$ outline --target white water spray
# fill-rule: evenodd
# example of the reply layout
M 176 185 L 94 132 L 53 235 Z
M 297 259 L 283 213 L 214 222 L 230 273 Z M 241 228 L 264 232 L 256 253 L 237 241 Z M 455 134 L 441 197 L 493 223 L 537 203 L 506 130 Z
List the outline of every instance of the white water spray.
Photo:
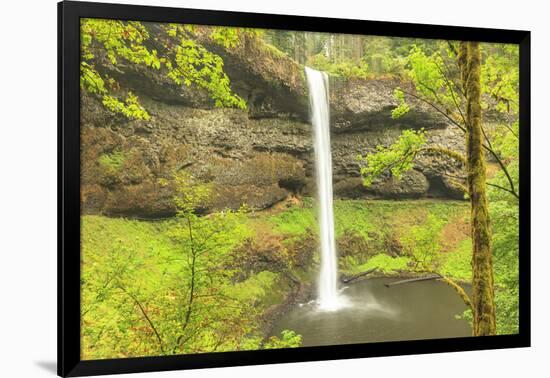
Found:
M 321 267 L 319 281 L 319 294 L 318 303 L 321 310 L 330 311 L 338 309 L 340 305 L 337 287 L 337 260 L 335 242 L 332 178 L 332 162 L 330 140 L 329 97 L 329 88 L 328 77 L 326 73 L 314 70 L 307 67 L 305 68 L 309 91 L 310 112 L 314 133 L 314 144 L 319 205 L 319 216 L 321 259 Z

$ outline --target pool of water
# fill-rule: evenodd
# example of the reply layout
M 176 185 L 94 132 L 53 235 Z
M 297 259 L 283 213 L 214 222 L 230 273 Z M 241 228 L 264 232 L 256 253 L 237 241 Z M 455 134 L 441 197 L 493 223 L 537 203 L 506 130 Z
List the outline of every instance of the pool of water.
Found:
M 391 278 L 373 278 L 352 283 L 340 291 L 346 305 L 337 311 L 319 311 L 314 301 L 297 304 L 276 321 L 272 330 L 272 335 L 280 335 L 281 330 L 290 329 L 302 335 L 302 346 L 311 346 L 421 339 L 462 337 L 471 335 L 471 328 L 467 321 L 456 319 L 456 315 L 462 314 L 466 307 L 462 300 L 452 288 L 439 281 L 423 281 L 387 287 L 383 284 L 399 280 Z M 464 289 L 469 293 L 470 287 Z

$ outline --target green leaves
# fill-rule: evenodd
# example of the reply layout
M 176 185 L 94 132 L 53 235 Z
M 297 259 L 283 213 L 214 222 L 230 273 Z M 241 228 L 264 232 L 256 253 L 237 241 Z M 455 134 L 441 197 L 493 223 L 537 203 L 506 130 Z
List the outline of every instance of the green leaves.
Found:
M 486 137 L 485 144 L 502 163 L 500 168 L 488 182 L 489 208 L 492 221 L 495 286 L 495 300 L 497 308 L 497 332 L 501 334 L 506 333 L 516 333 L 518 325 L 518 232 L 519 228 L 518 211 L 518 199 L 511 191 L 517 194 L 518 182 L 518 125 L 517 120 L 508 124 L 504 123 L 494 126 L 484 124 Z M 458 126 L 467 129 L 466 121 L 463 117 L 464 109 L 461 79 L 456 70 L 456 56 L 452 49 L 452 42 L 448 42 L 447 54 L 443 53 L 441 46 L 438 50 L 430 52 L 416 46 L 412 49 L 408 59 L 410 67 L 409 75 L 415 85 L 419 98 L 435 107 Z M 481 73 L 482 108 L 487 111 L 491 110 L 516 115 L 518 111 L 519 59 L 518 45 L 483 44 L 483 57 Z M 395 111 L 399 116 L 400 107 L 405 102 L 401 101 Z
M 418 131 L 410 130 L 405 130 L 394 144 L 388 147 L 378 146 L 376 152 L 365 156 L 358 156 L 358 160 L 365 165 L 359 170 L 363 178 L 363 182 L 366 187 L 371 186 L 374 180 L 378 177 L 384 174 L 390 174 L 396 178 L 400 179 L 403 173 L 413 168 L 414 164 L 414 159 L 426 142 L 425 131 L 422 129 Z
M 237 28 L 221 27 L 213 27 L 210 36 L 211 39 L 220 45 L 226 48 L 233 48 L 239 44 L 240 40 L 239 33 Z
M 190 38 L 197 28 L 191 25 L 169 24 L 162 29 L 172 41 L 166 44 L 162 56 L 157 50 L 149 48 L 150 36 L 146 26 L 142 22 L 98 19 L 81 19 L 81 66 L 80 84 L 82 89 L 101 97 L 103 105 L 108 109 L 132 119 L 150 120 L 150 115 L 140 103 L 137 97 L 129 91 L 126 95 L 121 94 L 117 84 L 113 86 L 116 90 L 107 87 L 105 83 L 114 79 L 101 76 L 95 67 L 97 57 L 105 56 L 114 67 L 122 63 L 145 66 L 153 70 L 162 71 L 177 84 L 194 85 L 207 91 L 217 107 L 232 107 L 246 109 L 246 104 L 244 100 L 232 92 L 229 79 L 223 70 L 223 62 L 222 58 L 206 49 Z M 212 29 L 211 38 L 226 48 L 231 48 L 239 41 L 241 30 L 233 28 L 216 27 Z M 257 33 L 244 28 L 243 33 Z
M 217 55 L 212 53 L 192 40 L 182 38 L 179 46 L 176 48 L 174 61 L 167 74 L 174 82 L 188 86 L 192 84 L 207 91 L 215 102 L 216 107 L 234 107 L 242 109 L 246 109 L 246 104 L 244 100 L 238 96 L 232 93 L 229 79 L 223 70 L 223 59 Z
M 417 86 L 417 88 L 420 92 L 428 97 L 431 97 L 435 94 L 432 92 L 439 90 L 445 86 L 444 80 L 440 72 L 439 67 L 443 64 L 441 56 L 437 53 L 428 56 L 421 48 L 414 44 L 410 53 L 408 59 L 411 68 L 409 72 L 410 77 Z
M 427 217 L 425 223 L 421 225 L 413 225 L 410 229 L 407 235 L 404 236 L 402 242 L 404 248 L 408 255 L 412 257 L 418 269 L 426 271 L 434 271 L 440 268 L 442 256 L 440 250 L 441 229 L 442 229 L 445 221 L 431 213 Z
M 519 105 L 518 101 L 519 95 L 519 49 L 518 45 L 510 44 L 492 44 L 486 46 L 486 56 L 482 68 L 481 83 L 482 91 L 490 96 L 494 102 L 493 107 L 500 112 L 516 114 L 519 110 Z M 483 104 L 486 109 L 491 106 L 486 100 Z
M 494 186 L 488 186 L 489 205 L 493 234 L 492 243 L 494 259 L 495 285 L 495 298 L 497 321 L 497 333 L 502 334 L 513 334 L 518 332 L 519 322 L 519 284 L 518 280 L 519 272 L 519 240 L 518 236 L 519 224 L 519 208 L 518 199 L 513 195 Z M 506 167 L 515 187 L 519 189 L 519 125 L 517 121 L 509 127 L 498 126 L 492 134 L 493 146 L 507 163 Z M 508 186 L 508 181 L 503 171 L 499 171 L 490 179 L 489 184 L 504 187 Z
M 461 110 L 463 96 L 462 96 L 456 68 L 456 58 L 451 54 L 446 53 L 447 49 L 444 42 L 439 42 L 438 47 L 435 51 L 430 53 L 418 45 L 413 45 L 408 58 L 408 64 L 410 68 L 407 72 L 409 77 L 414 84 L 417 92 L 423 99 L 435 105 L 448 114 L 456 118 L 456 123 L 463 121 L 459 115 Z
M 199 207 L 207 205 L 212 193 L 212 189 L 211 185 L 199 183 L 189 172 L 183 171 L 174 175 L 174 182 L 176 190 L 176 193 L 174 197 L 174 201 L 178 211 L 179 216 L 184 217 L 194 215 L 194 211 Z
M 158 58 L 155 51 L 150 51 L 142 44 L 149 39 L 149 35 L 143 24 L 139 22 L 114 20 L 94 19 L 83 19 L 81 22 L 81 46 L 83 53 L 83 59 L 89 58 L 90 53 L 93 48 L 101 47 L 113 65 L 117 64 L 119 57 L 135 64 L 144 64 L 148 66 L 158 65 Z
M 340 62 L 340 63 L 331 62 L 323 53 L 310 57 L 307 63 L 312 68 L 323 71 L 333 76 L 346 78 L 347 79 L 366 79 L 370 77 L 367 64 L 364 62 L 356 63 L 349 61 Z
M 301 346 L 302 340 L 302 336 L 298 334 L 291 330 L 283 330 L 281 333 L 281 338 L 273 336 L 264 344 L 264 349 L 289 348 L 295 348 Z
M 80 87 L 90 92 L 90 93 L 103 94 L 107 92 L 105 86 L 105 82 L 99 73 L 91 66 L 86 62 L 80 62 Z
M 271 293 L 277 282 L 277 274 L 268 272 L 249 279 L 249 295 L 244 297 L 234 296 L 233 281 L 234 269 L 227 264 L 232 258 L 231 252 L 250 235 L 244 210 L 216 212 L 205 216 L 196 215 L 195 209 L 205 205 L 211 196 L 210 186 L 185 173 L 179 173 L 173 183 L 177 190 L 178 217 L 167 221 L 150 222 L 91 216 L 83 217 L 82 276 L 82 358 L 89 359 L 155 355 L 181 353 L 193 353 L 261 348 L 262 338 L 257 317 L 263 307 L 258 307 L 258 298 L 250 298 L 260 292 Z M 117 167 L 123 164 L 124 156 L 116 152 L 102 156 L 100 164 Z M 288 342 L 296 343 L 292 337 Z
M 129 91 L 127 97 L 124 102 L 121 101 L 115 97 L 108 95 L 103 96 L 102 102 L 105 107 L 113 112 L 122 114 L 128 118 L 132 119 L 136 119 L 149 120 L 150 116 L 148 112 L 143 108 L 139 102 L 138 97 L 134 95 Z
M 398 102 L 398 106 L 392 110 L 392 111 L 391 115 L 393 119 L 397 119 L 403 116 L 409 112 L 410 108 L 406 102 L 405 101 L 405 96 L 403 91 L 398 87 L 394 89 L 394 97 L 397 101 Z
M 138 119 L 149 120 L 150 116 L 140 104 L 137 97 L 130 92 L 127 93 L 126 98 L 121 99 L 111 93 L 105 84 L 106 79 L 95 70 L 94 61 L 95 56 L 94 51 L 101 47 L 112 65 L 117 65 L 119 57 L 135 64 L 143 64 L 153 67 L 160 68 L 160 62 L 155 51 L 150 51 L 141 44 L 150 37 L 142 24 L 138 22 L 128 22 L 113 20 L 89 19 L 83 19 L 81 23 L 81 47 L 82 53 L 80 66 L 81 70 L 80 81 L 81 88 L 95 94 L 100 95 L 104 106 L 115 113 L 120 113 L 131 119 Z M 113 78 L 107 78 L 110 83 L 114 82 Z
M 207 216 L 196 215 L 196 210 L 207 206 L 212 196 L 211 185 L 202 183 L 187 172 L 179 172 L 174 177 L 174 184 L 176 191 L 174 199 L 177 209 L 178 222 L 170 232 L 172 239 L 180 245 L 182 258 L 178 272 L 173 278 L 174 302 L 180 306 L 168 303 L 164 306 L 171 308 L 166 315 L 168 321 L 177 325 L 163 330 L 171 345 L 171 350 L 175 353 L 185 353 L 221 350 L 239 350 L 247 343 L 246 336 L 255 330 L 256 325 L 255 321 L 256 311 L 248 298 L 233 298 L 229 289 L 234 272 L 228 267 L 229 253 L 250 234 L 245 226 L 244 211 L 227 211 L 211 213 Z

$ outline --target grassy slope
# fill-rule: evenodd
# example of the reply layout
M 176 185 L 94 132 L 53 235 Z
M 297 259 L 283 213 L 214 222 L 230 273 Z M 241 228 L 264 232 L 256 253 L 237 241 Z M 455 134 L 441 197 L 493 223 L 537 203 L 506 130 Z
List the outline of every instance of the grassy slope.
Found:
M 414 226 L 422 228 L 426 221 L 428 214 L 432 214 L 443 222 L 443 227 L 450 227 L 457 222 L 464 223 L 468 215 L 468 207 L 466 203 L 458 201 L 374 201 L 346 200 L 335 202 L 335 220 L 336 234 L 339 241 L 347 232 L 357 235 L 364 239 L 370 250 L 369 255 L 364 261 L 352 261 L 347 268 L 350 272 L 363 270 L 378 266 L 388 272 L 400 269 L 406 269 L 409 259 L 405 256 L 390 257 L 387 253 L 387 245 L 384 240 L 390 240 L 399 246 L 400 240 L 409 236 Z M 165 221 L 149 222 L 97 216 L 83 216 L 82 221 L 82 262 L 85 277 L 88 267 L 100 265 L 115 254 L 132 253 L 140 259 L 147 260 L 147 276 L 155 273 L 155 269 L 170 269 L 170 264 L 166 264 L 166 260 L 181 253 L 176 243 L 172 241 L 169 235 L 170 228 L 174 226 L 174 221 Z M 277 213 L 259 213 L 249 219 L 248 224 L 253 233 L 268 228 L 270 233 L 282 235 L 285 241 L 297 240 L 310 233 L 316 233 L 316 216 L 312 201 L 304 201 L 303 206 L 296 206 Z M 441 268 L 442 273 L 458 279 L 468 280 L 470 276 L 469 236 L 459 229 L 450 237 L 441 229 L 441 239 L 448 237 L 452 241 L 440 240 L 446 247 L 447 251 L 441 253 L 444 262 Z M 265 287 L 264 279 L 260 286 Z M 250 289 L 257 294 L 255 288 Z
M 130 285 L 126 290 L 139 293 L 139 298 L 146 307 L 151 298 L 173 295 L 168 291 L 174 275 L 169 273 L 179 274 L 182 257 L 182 248 L 172 237 L 171 232 L 176 225 L 175 220 L 161 221 L 142 221 L 100 216 L 83 216 L 81 220 L 82 230 L 81 260 L 82 276 L 82 321 L 83 327 L 81 351 L 83 359 L 95 359 L 159 354 L 157 350 L 152 349 L 140 341 L 140 330 L 136 325 L 143 325 L 143 319 L 133 302 L 119 290 L 109 285 L 113 276 L 120 278 L 119 271 L 124 271 L 127 278 L 122 279 Z M 277 303 L 281 303 L 290 289 L 287 283 L 279 273 L 262 271 L 253 275 L 246 280 L 226 288 L 226 293 L 243 302 L 253 303 L 260 312 Z M 237 241 L 247 237 L 249 233 L 240 230 L 226 236 Z M 155 322 L 155 312 L 149 308 L 151 312 L 150 316 Z
M 166 294 L 164 288 L 169 285 L 166 272 L 177 269 L 176 264 L 182 253 L 181 247 L 170 238 L 170 231 L 175 225 L 174 220 L 151 222 L 110 218 L 99 216 L 82 216 L 82 247 L 83 323 L 90 332 L 83 332 L 83 358 L 101 358 L 112 357 L 112 344 L 128 337 L 128 331 L 121 328 L 140 321 L 130 303 L 126 307 L 130 308 L 129 313 L 121 313 L 114 308 L 120 308 L 120 302 L 128 299 L 118 294 L 104 291 L 105 284 L 121 264 L 131 261 L 130 280 L 144 298 Z M 399 246 L 413 232 L 434 226 L 426 222 L 430 213 L 440 221 L 436 232 L 445 251 L 441 253 L 443 264 L 440 271 L 456 279 L 467 280 L 470 276 L 469 238 L 455 224 L 463 224 L 468 215 L 468 206 L 465 202 L 439 201 L 335 201 L 335 224 L 338 241 L 346 241 L 352 234 L 351 254 L 340 259 L 341 270 L 349 274 L 376 267 L 389 274 L 409 269 L 411 260 L 405 256 L 391 256 L 387 254 L 388 243 Z M 279 211 L 253 213 L 245 222 L 249 232 L 235 234 L 235 240 L 260 233 L 282 238 L 284 248 L 317 232 L 313 200 L 306 200 L 303 204 Z M 290 288 L 283 274 L 275 270 L 256 272 L 244 281 L 227 288 L 227 293 L 244 301 L 249 301 L 262 311 L 284 300 Z M 98 321 L 105 325 L 105 319 L 110 319 L 108 334 L 93 328 Z M 293 269 L 294 275 L 304 280 L 310 279 L 311 275 L 299 269 Z M 118 356 L 131 355 L 131 350 L 118 350 Z M 140 350 L 142 354 L 154 354 L 154 351 Z M 361 252 L 364 247 L 368 249 L 368 255 Z
M 351 256 L 340 259 L 341 270 L 351 274 L 377 267 L 387 273 L 407 269 L 411 259 L 405 256 L 388 256 L 388 242 L 398 248 L 402 247 L 403 240 L 414 238 L 414 232 L 424 231 L 434 225 L 426 222 L 430 214 L 439 221 L 435 233 L 436 242 L 441 245 L 441 273 L 459 280 L 469 280 L 471 275 L 470 257 L 470 240 L 467 233 L 468 203 L 460 201 L 419 200 L 415 201 L 389 201 L 336 200 L 335 205 L 335 225 L 337 239 L 342 240 L 347 233 L 363 238 L 369 250 L 368 256 Z M 297 238 L 316 229 L 315 211 L 311 201 L 305 201 L 303 207 L 294 207 L 281 213 L 265 218 L 274 226 L 272 231 Z M 338 251 L 342 254 L 347 251 Z

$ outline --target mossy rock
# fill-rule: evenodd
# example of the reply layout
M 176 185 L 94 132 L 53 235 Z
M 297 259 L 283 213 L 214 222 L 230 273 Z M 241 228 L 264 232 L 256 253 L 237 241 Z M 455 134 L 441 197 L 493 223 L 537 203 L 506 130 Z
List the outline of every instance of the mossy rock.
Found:
M 255 209 L 264 209 L 270 207 L 284 199 L 291 193 L 300 192 L 306 184 L 305 170 L 301 161 L 287 154 L 279 153 L 255 153 L 251 158 L 243 160 L 230 159 L 217 157 L 211 158 L 205 166 L 200 166 L 196 172 L 198 176 L 206 180 L 212 180 L 214 187 L 214 195 L 211 203 L 213 209 L 221 209 L 226 208 L 237 209 L 243 204 Z M 191 166 L 191 170 L 196 169 Z
M 161 218 L 171 216 L 175 214 L 175 206 L 173 200 L 173 188 L 161 182 L 145 181 L 139 184 L 123 186 L 110 191 L 103 207 L 102 212 L 107 215 L 116 216 L 126 216 L 138 218 Z
M 374 183 L 369 189 L 369 191 L 386 198 L 419 198 L 423 196 L 427 193 L 430 186 L 429 181 L 423 173 L 412 169 L 411 171 L 405 172 L 401 178 L 391 177 L 385 180 Z

